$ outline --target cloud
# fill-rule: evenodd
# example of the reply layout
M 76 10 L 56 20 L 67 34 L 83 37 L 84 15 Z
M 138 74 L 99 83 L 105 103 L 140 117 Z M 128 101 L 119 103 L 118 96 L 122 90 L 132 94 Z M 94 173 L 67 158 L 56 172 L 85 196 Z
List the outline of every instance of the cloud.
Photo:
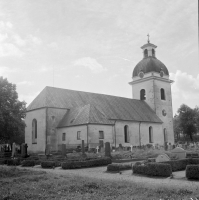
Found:
M 3 66 L 1 67 L 0 68 L 0 76 L 4 76 L 2 77 L 8 76 L 8 74 L 17 72 L 17 69 L 13 69 Z
M 199 73 L 196 78 L 189 74 L 185 72 L 181 72 L 180 70 L 177 70 L 176 73 L 170 73 L 170 76 L 171 80 L 174 80 L 174 83 L 172 85 L 172 95 L 174 104 L 178 109 L 182 103 L 186 104 L 191 107 L 196 107 L 194 106 L 199 105 Z
M 28 106 L 36 97 L 41 91 L 36 91 L 38 92 L 27 94 L 25 94 L 19 93 L 19 99 L 20 101 L 24 101 L 28 104 L 25 106 Z
M 18 82 L 17 85 L 24 85 L 29 86 L 34 85 L 34 83 L 30 81 L 20 81 L 22 82 Z
M 88 68 L 94 73 L 100 73 L 108 70 L 100 64 L 93 58 L 87 57 L 83 57 L 85 58 L 82 58 L 78 60 L 73 63 L 76 66 L 83 66 Z

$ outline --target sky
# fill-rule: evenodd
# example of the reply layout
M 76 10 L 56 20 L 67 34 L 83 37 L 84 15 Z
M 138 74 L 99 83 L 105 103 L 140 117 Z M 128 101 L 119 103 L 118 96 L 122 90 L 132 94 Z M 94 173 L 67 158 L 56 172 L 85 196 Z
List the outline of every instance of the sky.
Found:
M 170 79 L 174 80 L 172 86 L 172 93 L 173 113 L 175 114 L 181 105 L 185 104 L 192 108 L 199 105 L 199 71 L 198 48 L 198 0 L 192 0 L 91 0 L 20 0 L 14 1 L 0 0 L 0 76 L 7 78 L 9 82 L 16 84 L 19 99 L 27 102 L 27 105 L 47 86 L 90 92 L 106 94 L 123 97 L 132 98 L 132 88 L 128 83 L 132 81 L 132 72 L 137 63 L 143 58 L 141 46 L 147 42 L 147 34 L 150 34 L 150 42 L 157 45 L 156 52 L 156 57 L 166 65 L 170 74 Z

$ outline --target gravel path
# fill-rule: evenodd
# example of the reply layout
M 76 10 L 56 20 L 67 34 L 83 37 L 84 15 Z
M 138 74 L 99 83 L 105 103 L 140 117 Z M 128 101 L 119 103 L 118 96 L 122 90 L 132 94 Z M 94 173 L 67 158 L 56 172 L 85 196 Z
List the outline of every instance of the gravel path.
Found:
M 176 189 L 185 189 L 194 191 L 198 190 L 199 193 L 199 181 L 188 181 L 185 176 L 185 171 L 173 172 L 174 178 L 163 178 L 145 177 L 137 175 L 132 174 L 132 170 L 128 170 L 122 171 L 122 173 L 121 174 L 117 173 L 107 173 L 106 171 L 107 167 L 98 167 L 88 168 L 76 169 L 64 170 L 60 167 L 58 167 L 54 169 L 44 169 L 40 167 L 42 166 L 36 166 L 32 168 L 27 167 L 23 167 L 23 168 L 33 170 L 40 171 L 46 171 L 47 173 L 51 173 L 64 176 L 78 176 L 82 177 L 95 178 L 101 180 L 105 180 L 103 179 L 114 181 L 126 181 L 136 183 L 141 185 L 145 187 L 164 187 Z M 22 167 L 18 166 L 18 168 L 22 168 Z

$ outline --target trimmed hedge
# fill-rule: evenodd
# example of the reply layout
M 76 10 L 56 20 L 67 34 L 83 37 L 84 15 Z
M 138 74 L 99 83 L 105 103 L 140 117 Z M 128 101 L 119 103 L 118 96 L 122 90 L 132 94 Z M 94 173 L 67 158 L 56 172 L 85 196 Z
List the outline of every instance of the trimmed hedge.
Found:
M 55 161 L 42 161 L 41 163 L 41 167 L 44 168 L 51 168 L 60 166 L 60 163 Z
M 187 165 L 190 163 L 190 159 L 181 159 L 179 160 L 173 160 L 162 162 L 160 163 L 170 164 L 173 172 L 178 171 L 185 170 Z
M 187 159 L 173 160 L 162 162 L 160 163 L 166 163 L 171 165 L 172 169 L 173 172 L 178 171 L 185 170 L 187 165 L 194 164 L 199 164 L 199 159 L 195 158 L 185 158 Z
M 9 159 L 11 160 L 7 160 L 7 165 L 20 165 L 20 159 Z
M 0 165 L 2 165 L 6 164 L 6 160 L 4 159 L 0 159 Z
M 142 174 L 151 176 L 155 176 L 168 177 L 172 174 L 172 169 L 170 164 L 156 163 L 149 163 L 145 165 L 134 164 L 132 170 L 133 168 L 133 173 L 138 174 Z
M 24 166 L 28 167 L 32 167 L 35 166 L 35 161 L 33 160 L 23 160 L 22 162 L 22 166 L 26 167 Z
M 187 165 L 186 168 L 186 175 L 187 179 L 199 179 L 199 165 Z
M 104 158 L 99 158 L 91 160 L 77 161 L 67 161 L 62 163 L 62 168 L 65 169 L 69 169 L 82 168 L 87 167 L 100 166 L 107 165 L 112 163 L 111 158 L 106 157 Z
M 111 163 L 113 164 L 109 164 L 107 167 L 107 171 L 116 171 L 127 170 L 132 168 L 132 164 L 125 164 L 115 163 Z

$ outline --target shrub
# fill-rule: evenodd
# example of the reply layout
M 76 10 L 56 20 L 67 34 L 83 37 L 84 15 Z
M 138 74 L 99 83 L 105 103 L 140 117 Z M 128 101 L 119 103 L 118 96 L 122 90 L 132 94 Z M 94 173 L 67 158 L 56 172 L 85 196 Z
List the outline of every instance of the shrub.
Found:
M 80 168 L 85 167 L 100 166 L 111 164 L 112 160 L 111 162 L 111 158 L 105 157 L 104 158 L 100 158 L 89 160 L 75 161 L 71 161 L 69 160 L 62 163 L 62 168 L 65 169 L 69 169 Z
M 2 165 L 6 164 L 6 160 L 5 159 L 1 159 L 0 161 L 0 165 Z
M 35 165 L 40 165 L 41 164 L 41 160 L 35 160 L 34 163 L 35 161 Z
M 162 162 L 160 163 L 169 164 L 170 164 L 173 172 L 176 171 L 185 170 L 187 165 L 190 163 L 190 159 L 182 159 L 178 160 L 173 160 Z
M 197 158 L 193 158 L 189 159 L 189 164 L 197 164 L 195 165 L 199 164 L 199 159 Z
M 29 167 L 35 166 L 35 161 L 33 160 L 23 160 L 22 162 L 22 166 L 27 166 L 25 167 L 31 166 Z
M 172 174 L 172 170 L 171 165 L 167 164 L 159 163 L 149 163 L 145 165 L 133 165 L 133 173 L 140 174 L 142 174 L 152 176 L 157 176 L 168 177 Z
M 187 165 L 186 168 L 186 177 L 189 179 L 199 179 L 199 165 Z
M 20 159 L 9 159 L 11 160 L 7 160 L 7 165 L 20 165 Z
M 41 167 L 44 168 L 51 168 L 60 166 L 60 163 L 55 161 L 42 161 L 41 163 Z
M 112 163 L 113 164 L 109 164 L 107 167 L 107 171 L 114 171 L 127 170 L 132 168 L 132 165 L 130 164 L 126 164 Z

